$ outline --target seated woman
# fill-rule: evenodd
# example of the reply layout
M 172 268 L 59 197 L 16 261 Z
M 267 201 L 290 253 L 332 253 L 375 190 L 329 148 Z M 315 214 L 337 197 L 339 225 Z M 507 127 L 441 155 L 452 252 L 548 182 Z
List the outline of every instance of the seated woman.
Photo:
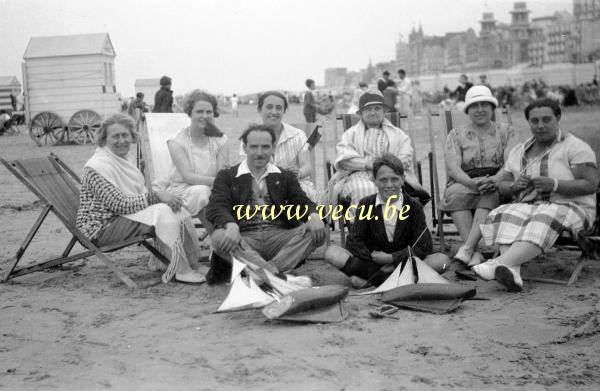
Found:
M 385 153 L 373 161 L 373 171 L 377 193 L 364 198 L 358 203 L 355 222 L 352 226 L 345 250 L 332 244 L 326 251 L 324 259 L 352 277 L 353 286 L 357 288 L 363 287 L 367 281 L 374 285 L 380 285 L 392 272 L 396 266 L 408 258 L 408 246 L 412 246 L 413 254 L 421 259 L 439 273 L 446 268 L 444 264 L 449 265 L 450 259 L 442 254 L 432 255 L 432 238 L 427 226 L 424 212 L 420 203 L 402 191 L 405 176 L 403 164 L 399 158 L 389 153 Z M 384 207 L 389 204 L 396 208 L 397 213 L 385 213 Z M 370 207 L 373 217 L 369 219 L 365 218 Z
M 472 268 L 481 277 L 487 280 L 495 279 L 511 291 L 521 291 L 523 284 L 520 274 L 520 265 L 533 259 L 544 250 L 551 248 L 560 234 L 566 230 L 576 233 L 589 227 L 594 220 L 596 212 L 596 192 L 598 185 L 595 154 L 587 143 L 559 128 L 561 110 L 557 103 L 549 99 L 533 101 L 525 110 L 525 116 L 529 123 L 533 137 L 519 144 L 512 150 L 500 175 L 500 190 L 516 197 L 515 203 L 503 205 L 491 211 L 481 226 L 483 237 L 487 245 L 498 244 L 501 256 Z
M 467 91 L 465 106 L 465 112 L 471 120 L 468 124 L 451 130 L 447 137 L 445 147 L 445 156 L 448 180 L 441 209 L 450 213 L 464 244 L 459 249 L 454 258 L 469 266 L 481 263 L 482 257 L 476 250 L 481 237 L 479 226 L 491 210 L 501 204 L 496 184 L 501 174 L 500 169 L 515 143 L 515 130 L 510 126 L 491 121 L 492 114 L 498 103 L 486 86 L 474 86 Z
M 190 126 L 183 129 L 174 137 L 167 141 L 170 156 L 173 164 L 167 178 L 162 178 L 152 183 L 155 191 L 162 190 L 174 194 L 182 199 L 184 208 L 193 216 L 197 215 L 208 203 L 212 185 L 218 171 L 228 165 L 227 137 L 213 124 L 214 118 L 219 116 L 216 98 L 208 93 L 197 90 L 193 90 L 184 98 L 183 109 L 190 118 Z M 203 223 L 205 219 L 201 216 Z
M 337 155 L 334 164 L 336 171 L 328 186 L 329 204 L 336 205 L 339 199 L 349 199 L 351 205 L 357 205 L 361 199 L 377 192 L 377 188 L 373 182 L 373 161 L 385 153 L 390 153 L 398 157 L 402 161 L 405 173 L 405 191 L 419 200 L 423 206 L 430 198 L 428 193 L 419 183 L 414 173 L 413 160 L 413 150 L 410 139 L 403 130 L 394 126 L 385 117 L 386 106 L 383 95 L 377 90 L 367 90 L 360 96 L 358 115 L 362 118 L 359 122 L 345 131 L 336 147 Z
M 80 193 L 80 203 L 75 224 L 82 233 L 98 246 L 140 235 L 154 229 L 161 252 L 171 261 L 163 277 L 163 282 L 168 282 L 174 275 L 176 281 L 188 283 L 201 283 L 205 281 L 204 274 L 192 269 L 190 263 L 198 260 L 198 241 L 194 234 L 189 214 L 180 209 L 182 205 L 181 199 L 168 192 L 147 192 L 143 175 L 129 159 L 130 145 L 136 141 L 133 120 L 128 115 L 115 114 L 105 119 L 96 135 L 98 146 L 94 154 L 87 162 L 84 167 Z
M 312 202 L 319 202 L 319 195 L 310 179 L 311 167 L 307 141 L 307 136 L 304 131 L 283 122 L 283 116 L 287 110 L 288 104 L 286 97 L 280 92 L 276 91 L 265 91 L 258 99 L 257 109 L 262 118 L 262 124 L 267 126 L 273 129 L 276 136 L 275 149 L 272 161 L 275 165 L 283 169 L 293 172 L 297 177 L 302 189 Z M 240 149 L 240 155 L 245 158 L 245 154 L 241 144 Z

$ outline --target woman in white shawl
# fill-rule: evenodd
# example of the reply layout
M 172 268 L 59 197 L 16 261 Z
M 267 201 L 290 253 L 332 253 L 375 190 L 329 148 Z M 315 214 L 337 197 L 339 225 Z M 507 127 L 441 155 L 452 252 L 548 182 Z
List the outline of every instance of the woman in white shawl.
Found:
M 344 133 L 336 147 L 337 154 L 334 165 L 337 171 L 329 185 L 330 203 L 335 204 L 339 196 L 351 199 L 351 205 L 357 205 L 361 199 L 377 192 L 372 173 L 373 161 L 385 153 L 390 153 L 402 160 L 405 170 L 406 182 L 412 189 L 419 199 L 428 195 L 419 184 L 414 174 L 412 157 L 413 151 L 408 135 L 402 130 L 393 126 L 384 116 L 385 108 L 383 97 L 379 91 L 367 90 L 360 98 L 358 114 L 362 117 L 359 122 Z
M 198 284 L 205 281 L 204 274 L 192 269 L 190 263 L 198 260 L 198 245 L 189 213 L 182 209 L 182 199 L 168 192 L 147 192 L 143 175 L 129 159 L 130 146 L 136 139 L 132 118 L 122 114 L 115 114 L 105 120 L 97 134 L 98 147 L 93 155 L 84 166 L 76 224 L 77 228 L 97 245 L 102 246 L 118 240 L 136 236 L 154 229 L 161 252 L 171 261 L 162 278 L 165 283 L 174 277 L 179 282 Z

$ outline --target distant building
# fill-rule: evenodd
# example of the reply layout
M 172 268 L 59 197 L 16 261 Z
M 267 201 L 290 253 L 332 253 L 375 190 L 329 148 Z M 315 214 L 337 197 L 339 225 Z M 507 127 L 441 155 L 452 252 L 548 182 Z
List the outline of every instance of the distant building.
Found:
M 21 84 L 15 76 L 0 76 L 0 110 L 13 110 L 11 103 L 11 94 L 15 97 L 19 96 L 21 93 Z
M 600 59 L 600 0 L 573 0 L 573 15 L 576 21 L 578 35 L 577 48 L 577 52 L 579 56 L 578 60 L 582 62 L 591 62 Z
M 402 34 L 399 34 L 399 38 L 396 44 L 396 54 L 395 56 L 397 67 L 394 71 L 390 70 L 391 73 L 396 73 L 400 69 L 408 70 L 410 63 L 410 47 L 409 43 L 405 42 Z

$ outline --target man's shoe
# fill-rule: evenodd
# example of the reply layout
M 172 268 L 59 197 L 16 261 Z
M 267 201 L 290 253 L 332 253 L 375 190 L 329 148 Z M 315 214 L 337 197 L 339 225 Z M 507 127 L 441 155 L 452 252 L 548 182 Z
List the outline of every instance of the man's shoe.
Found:
M 473 266 L 472 269 L 478 276 L 487 281 L 495 279 L 495 272 L 496 268 L 500 265 L 496 260 L 497 259 L 492 259 L 492 260 Z
M 495 268 L 495 279 L 509 291 L 514 292 L 518 292 L 522 291 L 523 287 L 523 282 L 519 272 L 520 267 L 510 267 L 502 264 Z
M 174 281 L 176 282 L 188 284 L 201 284 L 207 281 L 204 275 L 196 271 L 191 271 L 187 273 L 176 273 L 174 277 Z
M 465 264 L 465 265 L 469 265 L 473 256 L 473 250 L 463 245 L 459 249 L 454 257 L 454 259 L 458 260 Z

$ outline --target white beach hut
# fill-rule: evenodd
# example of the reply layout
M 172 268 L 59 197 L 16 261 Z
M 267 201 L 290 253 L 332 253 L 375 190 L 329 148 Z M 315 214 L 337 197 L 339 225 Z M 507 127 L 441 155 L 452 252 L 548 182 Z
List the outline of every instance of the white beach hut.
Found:
M 0 76 L 0 110 L 5 110 L 12 111 L 13 109 L 11 102 L 11 93 L 16 97 L 21 93 L 21 84 L 15 76 Z
M 150 106 L 154 106 L 154 98 L 156 93 L 160 88 L 160 78 L 147 78 L 145 79 L 136 79 L 134 87 L 136 94 L 141 91 L 144 95 L 144 99 L 146 103 Z
M 120 110 L 120 104 L 116 90 L 114 64 L 115 52 L 108 33 L 42 37 L 31 37 L 23 57 L 24 61 L 22 65 L 26 119 L 30 126 L 30 135 L 37 144 L 54 144 L 62 140 L 65 136 L 78 143 L 92 142 L 95 130 L 99 127 L 103 118 Z

